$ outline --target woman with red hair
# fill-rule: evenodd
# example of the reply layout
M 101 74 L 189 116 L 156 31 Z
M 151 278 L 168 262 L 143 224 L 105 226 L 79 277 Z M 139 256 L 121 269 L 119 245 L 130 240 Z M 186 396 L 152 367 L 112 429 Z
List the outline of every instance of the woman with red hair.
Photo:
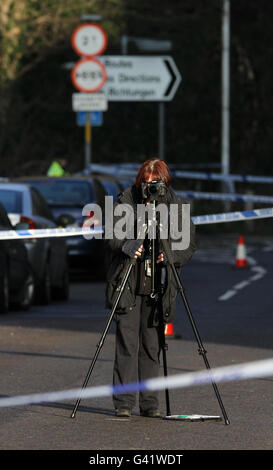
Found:
M 133 239 L 121 239 L 116 236 L 114 230 L 114 238 L 107 241 L 109 248 L 109 260 L 107 277 L 106 306 L 111 309 L 115 300 L 115 295 L 130 259 L 136 260 L 118 304 L 115 317 L 116 323 L 116 345 L 113 378 L 113 384 L 118 386 L 128 383 L 147 380 L 158 376 L 160 363 L 159 359 L 161 348 L 162 322 L 167 323 L 171 322 L 175 314 L 177 288 L 171 269 L 161 248 L 160 240 L 155 240 L 156 254 L 155 285 L 158 290 L 163 271 L 165 280 L 164 291 L 161 299 L 162 309 L 158 306 L 158 291 L 152 293 L 151 268 L 151 241 L 146 234 L 145 240 Z M 148 183 L 160 184 L 164 191 L 158 198 L 160 203 L 165 203 L 169 210 L 171 204 L 178 204 L 178 218 L 182 220 L 182 205 L 184 201 L 178 197 L 170 187 L 171 178 L 170 171 L 166 163 L 160 159 L 154 158 L 146 161 L 142 164 L 137 174 L 135 183 L 120 194 L 115 204 L 113 217 L 114 225 L 120 220 L 120 216 L 115 216 L 115 210 L 118 204 L 127 204 L 133 209 L 134 217 L 134 224 L 136 229 L 138 204 L 150 204 L 150 194 L 144 193 Z M 141 416 L 156 418 L 162 417 L 159 408 L 158 391 L 139 391 L 139 408 Z M 126 394 L 119 394 L 113 395 L 116 416 L 129 418 L 136 403 L 136 393 L 130 392 Z M 188 248 L 184 250 L 171 250 L 176 268 L 180 269 L 192 256 L 195 250 L 194 233 L 194 226 L 191 221 L 190 243 Z M 171 236 L 169 235 L 169 243 L 171 248 Z M 163 319 L 158 318 L 163 314 Z
M 170 171 L 167 165 L 162 159 L 150 159 L 143 163 L 138 172 L 136 177 L 135 184 L 138 188 L 142 182 L 147 182 L 150 178 L 159 180 L 163 181 L 167 188 L 169 188 L 171 179 Z

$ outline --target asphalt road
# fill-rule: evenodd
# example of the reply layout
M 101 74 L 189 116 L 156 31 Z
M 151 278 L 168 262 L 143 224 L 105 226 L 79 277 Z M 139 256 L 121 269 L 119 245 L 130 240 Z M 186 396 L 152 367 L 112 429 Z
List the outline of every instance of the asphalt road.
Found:
M 55 402 L 0 409 L 0 450 L 85 450 L 89 451 L 118 450 L 147 450 L 177 452 L 192 450 L 272 450 L 272 389 L 273 377 L 223 383 L 217 385 L 231 425 L 221 422 L 198 422 L 194 423 L 140 418 L 137 407 L 129 420 L 114 417 L 111 396 L 82 400 L 75 418 L 70 417 L 75 401 Z M 273 239 L 249 236 L 245 238 L 249 262 L 248 269 L 234 270 L 237 236 L 199 237 L 199 248 L 194 258 L 183 271 L 181 279 L 211 367 L 230 365 L 271 358 L 273 342 L 272 301 Z M 0 341 L 1 397 L 6 397 L 81 387 L 110 312 L 104 308 L 104 283 L 76 280 L 71 283 L 71 297 L 69 303 L 52 303 L 49 307 L 35 306 L 28 312 L 11 312 L 0 317 Z M 198 353 L 198 346 L 180 296 L 177 305 L 177 315 L 173 325 L 177 338 L 168 340 L 168 375 L 205 369 L 203 359 Z M 191 414 L 222 415 L 211 384 L 188 388 L 170 389 L 170 404 L 172 414 Z M 111 385 L 114 350 L 114 323 L 110 329 L 93 371 L 89 385 Z M 160 394 L 162 412 L 165 412 L 165 398 L 163 390 Z

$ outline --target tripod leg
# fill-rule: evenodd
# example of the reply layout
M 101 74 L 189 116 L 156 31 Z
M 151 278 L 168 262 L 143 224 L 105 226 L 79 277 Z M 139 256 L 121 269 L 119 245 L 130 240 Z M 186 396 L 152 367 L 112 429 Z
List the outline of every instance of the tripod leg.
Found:
M 180 286 L 179 289 L 187 312 L 199 347 L 198 351 L 200 355 L 202 355 L 207 370 L 211 370 L 210 365 L 206 355 L 206 351 L 204 348 L 199 334 L 195 323 L 191 313 L 189 305 L 186 298 L 184 290 L 180 282 Z M 216 396 L 223 415 L 225 422 L 226 425 L 230 424 L 230 422 L 227 416 L 218 388 L 216 384 L 213 380 L 211 380 L 214 391 Z M 178 276 L 176 272 L 177 278 Z
M 196 325 L 193 317 L 187 300 L 185 294 L 184 290 L 174 264 L 172 254 L 168 244 L 165 239 L 161 239 L 162 244 L 168 260 L 170 264 L 180 293 L 192 327 L 196 339 L 199 347 L 198 351 L 200 355 L 202 355 L 207 370 L 211 370 L 209 362 L 206 356 L 206 352 L 204 348 Z M 220 407 L 225 421 L 226 425 L 230 424 L 230 422 L 227 415 L 219 392 L 216 384 L 212 379 L 212 385 Z
M 71 415 L 71 418 L 74 418 L 81 400 L 82 394 L 83 389 L 85 389 L 87 385 L 89 380 L 100 351 L 104 343 L 105 339 L 113 318 L 119 301 L 133 266 L 135 264 L 135 260 L 132 260 L 129 265 L 126 272 L 118 291 L 118 295 L 114 303 L 113 307 L 106 325 L 100 340 L 97 346 L 97 349 L 93 358 L 82 386 L 82 390 L 78 399 L 77 400 Z
M 166 378 L 168 374 L 167 371 L 167 356 L 166 352 L 168 348 L 168 346 L 165 341 L 165 324 L 162 324 L 162 330 L 161 334 L 163 338 L 162 341 L 162 347 L 163 365 L 164 375 Z M 166 410 L 167 417 L 171 415 L 170 407 L 169 392 L 169 391 L 167 387 L 165 389 Z
M 86 388 L 92 372 L 100 351 L 104 343 L 105 338 L 109 329 L 115 311 L 113 310 L 109 318 L 101 338 L 97 346 L 97 349 L 93 358 L 82 386 L 82 391 Z M 74 418 L 81 400 L 82 392 L 77 400 L 71 415 L 71 418 Z
M 159 327 L 160 337 L 160 343 L 162 352 L 163 364 L 164 375 L 165 379 L 168 375 L 167 368 L 167 354 L 168 346 L 166 342 L 165 334 L 165 330 L 166 324 L 164 320 L 163 315 L 162 298 L 164 289 L 166 272 L 164 267 L 164 270 L 161 270 L 160 277 L 160 290 L 157 301 L 158 302 L 158 306 L 160 321 Z M 169 391 L 167 387 L 165 389 L 166 412 L 166 416 L 171 416 L 170 405 L 169 395 Z

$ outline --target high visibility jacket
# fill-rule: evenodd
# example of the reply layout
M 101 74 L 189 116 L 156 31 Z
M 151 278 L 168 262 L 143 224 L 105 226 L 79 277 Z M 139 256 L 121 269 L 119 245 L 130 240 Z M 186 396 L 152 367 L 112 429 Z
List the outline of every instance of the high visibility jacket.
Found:
M 54 177 L 58 177 L 67 175 L 67 171 L 66 173 L 65 171 L 59 163 L 58 161 L 53 161 L 50 166 L 47 172 L 47 176 Z

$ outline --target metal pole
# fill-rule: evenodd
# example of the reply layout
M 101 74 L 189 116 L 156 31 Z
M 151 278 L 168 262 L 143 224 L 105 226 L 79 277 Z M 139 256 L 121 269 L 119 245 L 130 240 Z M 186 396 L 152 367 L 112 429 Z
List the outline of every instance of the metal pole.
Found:
M 128 36 L 124 35 L 121 38 L 121 49 L 122 55 L 127 55 L 128 53 Z
M 91 124 L 91 119 L 90 112 L 86 112 L 85 134 L 85 168 L 87 168 L 90 166 L 91 162 L 91 150 L 92 152 L 91 145 L 91 129 L 92 131 Z
M 230 131 L 229 127 L 230 123 L 229 121 L 230 117 L 229 115 L 230 111 L 230 39 L 230 0 L 223 0 L 222 21 L 222 131 L 221 154 L 221 164 L 222 174 L 229 174 L 230 170 Z
M 165 109 L 164 102 L 160 102 L 158 108 L 158 149 L 159 159 L 160 157 L 163 161 L 164 159 L 164 153 L 165 137 L 164 133 L 165 121 Z

